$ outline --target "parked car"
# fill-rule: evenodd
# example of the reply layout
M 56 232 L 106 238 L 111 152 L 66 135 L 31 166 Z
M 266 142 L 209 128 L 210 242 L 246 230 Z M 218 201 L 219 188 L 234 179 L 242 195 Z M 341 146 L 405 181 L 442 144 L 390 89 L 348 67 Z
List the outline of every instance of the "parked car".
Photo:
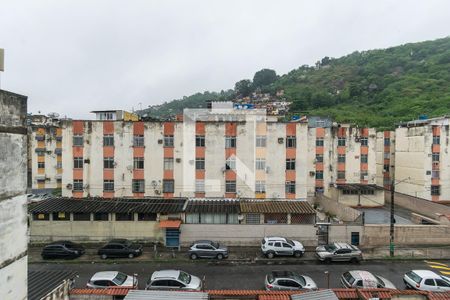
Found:
M 396 289 L 395 285 L 392 282 L 385 278 L 371 273 L 367 271 L 353 270 L 354 271 L 349 271 L 342 274 L 341 279 L 341 283 L 344 288 L 379 288 Z
M 348 261 L 356 263 L 362 260 L 362 252 L 355 246 L 345 243 L 333 243 L 327 245 L 316 247 L 316 257 L 320 260 L 328 263 L 332 261 Z
M 313 279 L 307 276 L 298 274 L 299 273 L 288 271 L 274 271 L 265 276 L 265 287 L 267 291 L 276 290 L 317 290 L 318 288 L 316 284 Z
M 113 287 L 130 288 L 130 289 L 138 287 L 138 281 L 137 276 L 133 276 L 127 275 L 121 272 L 115 271 L 101 271 L 103 272 L 98 272 L 94 274 L 87 284 L 87 288 L 108 288 Z
M 437 274 L 435 272 L 428 270 L 413 270 L 408 272 L 404 275 L 403 280 L 407 288 L 410 288 L 418 290 L 437 292 L 445 292 L 450 291 L 450 277 L 445 276 Z
M 305 249 L 303 245 L 298 241 L 292 240 L 282 237 L 264 237 L 261 243 L 261 250 L 264 255 L 268 258 L 272 258 L 276 256 L 291 256 L 300 257 L 304 255 Z
M 200 240 L 194 242 L 190 247 L 188 252 L 190 258 L 194 260 L 198 258 L 216 258 L 220 260 L 228 257 L 228 248 L 216 242 L 208 240 Z
M 156 271 L 152 274 L 147 283 L 146 288 L 147 290 L 154 289 L 173 289 L 194 290 L 198 291 L 202 289 L 202 283 L 201 279 L 195 276 L 180 270 L 159 270 L 161 271 Z
M 99 256 L 103 259 L 110 257 L 124 257 L 133 258 L 142 254 L 142 245 L 136 243 L 132 243 L 132 242 L 126 239 L 113 239 L 97 251 Z
M 75 258 L 84 255 L 85 251 L 84 247 L 78 244 L 74 243 L 70 241 L 55 241 L 50 244 L 46 245 L 42 250 L 41 255 L 43 259 L 56 258 Z

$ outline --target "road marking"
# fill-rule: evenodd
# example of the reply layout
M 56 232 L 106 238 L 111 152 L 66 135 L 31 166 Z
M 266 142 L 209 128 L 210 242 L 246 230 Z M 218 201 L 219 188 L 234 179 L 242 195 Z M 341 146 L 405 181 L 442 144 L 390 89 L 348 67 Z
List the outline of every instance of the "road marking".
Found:
M 429 261 L 425 260 L 426 263 L 430 265 L 430 264 L 435 265 L 439 265 L 444 267 L 448 267 L 448 265 L 442 263 L 431 261 Z
M 450 271 L 450 268 L 448 267 L 439 266 L 429 265 L 430 267 L 436 269 L 440 269 L 448 271 Z
M 450 272 L 439 271 L 441 272 L 439 273 L 442 273 L 444 275 L 450 275 Z

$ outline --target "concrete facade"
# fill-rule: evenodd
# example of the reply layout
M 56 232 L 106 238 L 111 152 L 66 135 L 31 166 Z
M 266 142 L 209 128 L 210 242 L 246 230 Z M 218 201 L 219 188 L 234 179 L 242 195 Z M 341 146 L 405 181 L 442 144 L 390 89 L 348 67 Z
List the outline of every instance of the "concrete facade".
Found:
M 395 131 L 384 131 L 382 132 L 377 132 L 376 137 L 376 175 L 377 173 L 376 182 L 377 185 L 386 189 L 390 189 L 390 185 L 393 178 L 395 166 Z
M 0 168 L 1 175 L 0 180 L 0 293 L 0 299 L 10 300 L 26 299 L 27 295 L 27 237 L 26 198 L 25 194 L 27 185 L 27 131 L 26 127 L 27 97 L 9 92 L 0 90 Z

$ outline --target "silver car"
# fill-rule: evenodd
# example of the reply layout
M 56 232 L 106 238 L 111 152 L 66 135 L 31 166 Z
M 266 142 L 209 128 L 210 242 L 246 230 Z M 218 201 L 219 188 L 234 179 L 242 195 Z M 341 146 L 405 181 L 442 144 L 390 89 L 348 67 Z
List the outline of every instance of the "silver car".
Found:
M 216 242 L 208 240 L 200 240 L 194 242 L 190 247 L 188 253 L 190 258 L 194 260 L 198 258 L 216 258 L 220 260 L 228 257 L 228 248 Z
M 94 289 L 105 288 L 117 287 L 124 288 L 138 288 L 138 280 L 136 276 L 127 275 L 121 272 L 115 271 L 101 271 L 103 272 L 98 272 L 93 275 L 87 284 L 87 288 L 96 288 Z
M 352 270 L 354 271 L 349 271 L 342 274 L 341 279 L 341 283 L 344 288 L 379 288 L 396 289 L 395 285 L 392 282 L 385 278 L 371 273 L 367 271 L 357 270 Z
M 318 288 L 315 282 L 309 276 L 301 275 L 295 272 L 287 271 L 274 271 L 267 275 L 266 274 L 265 283 L 265 289 L 269 291 L 274 290 L 317 290 Z
M 146 288 L 147 290 L 156 289 L 175 289 L 190 290 L 194 290 L 198 291 L 202 289 L 202 283 L 201 279 L 197 277 L 180 270 L 163 270 L 159 271 L 155 271 L 150 278 L 147 283 Z
M 328 263 L 332 261 L 348 261 L 356 263 L 362 260 L 362 253 L 356 246 L 350 245 L 346 243 L 333 243 L 327 245 L 316 247 L 316 257 L 321 261 Z

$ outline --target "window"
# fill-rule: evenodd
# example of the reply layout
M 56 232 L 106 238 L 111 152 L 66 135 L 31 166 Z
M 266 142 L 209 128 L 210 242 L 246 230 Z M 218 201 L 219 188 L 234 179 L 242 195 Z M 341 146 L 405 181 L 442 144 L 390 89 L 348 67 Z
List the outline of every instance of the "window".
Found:
M 316 154 L 316 162 L 319 163 L 323 163 L 323 154 Z
M 317 147 L 321 147 L 324 146 L 324 138 L 322 137 L 317 137 L 316 140 L 316 145 Z
M 437 286 L 441 287 L 450 288 L 450 283 L 446 281 L 445 281 L 442 279 L 435 279 L 435 281 L 437 285 Z
M 250 214 L 246 214 L 246 224 L 260 224 L 260 214 L 252 213 L 248 213 Z
M 115 220 L 118 221 L 134 221 L 134 213 L 115 213 Z
M 295 189 L 296 191 L 295 185 L 295 181 L 286 181 L 285 186 L 285 192 L 289 194 L 295 194 Z
M 434 135 L 433 138 L 433 145 L 439 145 L 440 143 L 440 136 Z
M 390 138 L 384 138 L 384 146 L 390 146 L 391 143 Z
M 49 219 L 49 214 L 47 213 L 33 213 L 33 220 L 36 221 L 48 221 Z
M 225 139 L 225 148 L 236 148 L 236 137 L 234 136 L 226 136 Z
M 104 169 L 113 169 L 114 167 L 114 157 L 104 157 Z
M 315 179 L 317 179 L 322 180 L 323 178 L 323 171 L 316 171 L 315 175 Z
M 82 169 L 83 167 L 83 157 L 74 157 L 74 168 L 77 169 Z
M 37 153 L 37 156 L 42 156 L 40 157 L 45 156 L 45 152 L 43 151 L 39 151 L 35 153 Z
M 46 168 L 45 167 L 45 162 L 38 162 L 37 164 L 37 168 L 40 169 Z
M 361 154 L 361 158 L 360 162 L 363 163 L 368 163 L 368 155 L 366 154 Z
M 155 213 L 138 213 L 138 221 L 156 221 L 157 217 L 157 214 Z
M 173 193 L 174 191 L 174 180 L 163 180 L 163 193 Z
M 186 216 L 186 223 L 189 224 L 199 224 L 200 222 L 200 214 L 198 213 L 187 213 Z
M 164 170 L 173 170 L 174 166 L 174 159 L 172 158 L 164 158 Z
M 266 136 L 258 135 L 256 137 L 256 147 L 266 147 Z
M 345 146 L 346 144 L 346 138 L 344 137 L 338 137 L 338 146 Z
M 266 166 L 266 160 L 263 158 L 257 158 L 255 161 L 255 169 L 258 170 L 265 170 Z
M 368 175 L 368 171 L 366 170 L 361 170 L 360 177 L 361 180 L 367 180 Z
M 384 164 L 383 168 L 385 172 L 389 172 L 390 170 L 390 165 L 388 164 Z
M 134 169 L 144 169 L 144 157 L 134 157 L 133 161 L 133 165 Z
M 51 215 L 53 216 L 53 221 L 70 221 L 70 213 L 66 212 L 55 212 Z
M 226 181 L 226 184 L 225 189 L 226 193 L 236 193 L 236 181 Z
M 435 162 L 439 162 L 440 158 L 440 154 L 438 153 L 432 153 L 432 161 Z
M 345 171 L 338 171 L 337 174 L 337 179 L 345 179 Z
M 433 279 L 426 279 L 424 282 L 425 285 L 430 286 L 435 286 L 435 283 Z
M 77 179 L 73 180 L 73 191 L 83 191 L 83 180 L 81 179 Z
M 338 154 L 338 163 L 345 163 L 346 159 L 346 158 L 345 154 Z
M 440 195 L 440 185 L 432 185 L 431 188 L 431 195 L 437 196 Z
M 106 191 L 114 191 L 114 180 L 104 180 L 103 183 L 103 190 Z
M 114 135 L 112 134 L 105 134 L 103 137 L 103 146 L 114 146 Z
M 74 135 L 73 138 L 73 146 L 83 146 L 84 141 L 83 139 L 83 135 Z
M 258 193 L 264 193 L 266 192 L 265 185 L 266 187 L 265 182 L 266 181 L 256 181 L 255 184 L 255 192 Z
M 132 182 L 132 192 L 135 193 L 144 193 L 145 191 L 145 180 L 143 179 L 133 179 Z
M 296 148 L 296 136 L 287 136 L 286 139 L 286 147 L 289 148 Z
M 230 157 L 226 159 L 226 170 L 235 170 L 236 168 L 236 160 L 234 156 L 232 157 Z
M 197 135 L 196 138 L 196 147 L 205 147 L 205 136 Z
M 205 191 L 205 181 L 201 179 L 202 180 L 196 180 L 195 183 L 195 192 L 200 193 L 204 193 Z
M 95 213 L 94 214 L 94 221 L 108 221 L 109 217 L 109 214 L 104 212 L 97 212 Z
M 368 138 L 366 137 L 361 137 L 360 140 L 361 146 L 368 146 Z
M 62 161 L 57 161 L 56 167 L 57 169 L 61 169 L 62 167 Z
M 79 212 L 77 213 L 73 213 L 73 220 L 76 221 L 90 221 L 90 218 L 91 214 L 89 213 L 83 213 Z
M 144 147 L 144 135 L 134 135 L 133 138 L 133 146 L 136 147 Z
M 205 159 L 203 158 L 196 158 L 195 164 L 196 170 L 204 170 L 205 168 Z
M 389 152 L 385 152 L 384 155 L 384 159 L 390 159 L 390 153 Z
M 164 138 L 164 147 L 174 147 L 174 136 L 172 135 L 165 135 Z
M 432 178 L 440 178 L 440 171 L 437 170 L 433 170 L 432 173 Z
M 296 163 L 295 159 L 286 159 L 286 170 L 295 170 L 295 167 Z

